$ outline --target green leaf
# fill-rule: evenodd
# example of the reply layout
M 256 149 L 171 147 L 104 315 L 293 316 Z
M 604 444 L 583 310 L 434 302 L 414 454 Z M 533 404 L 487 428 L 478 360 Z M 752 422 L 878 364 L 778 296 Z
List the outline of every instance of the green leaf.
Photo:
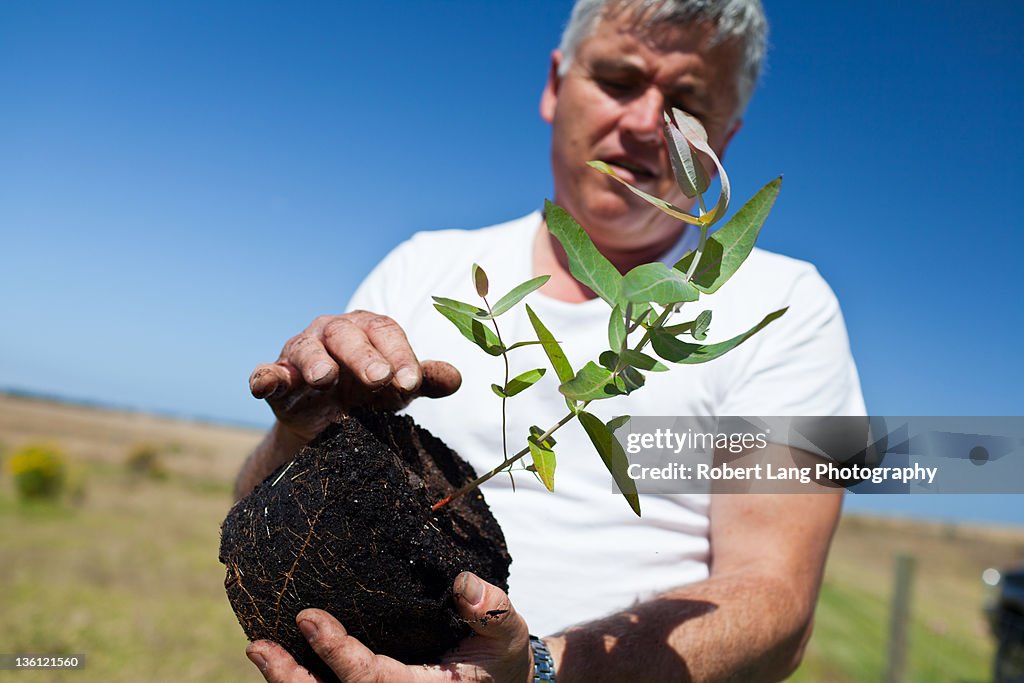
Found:
M 611 397 L 625 392 L 625 386 L 620 378 L 615 378 L 610 370 L 603 368 L 590 360 L 579 372 L 576 376 L 559 387 L 559 391 L 568 398 L 580 401 L 597 400 Z
M 598 362 L 600 366 L 609 370 L 610 371 L 614 371 L 618 363 L 619 357 L 617 353 L 610 351 L 604 351 L 599 356 Z
M 721 185 L 721 191 L 714 207 L 699 218 L 699 223 L 705 226 L 713 224 L 725 214 L 728 208 L 730 199 L 730 184 L 728 176 L 720 160 L 714 150 L 709 146 L 706 132 L 699 120 L 691 115 L 678 109 L 672 108 L 672 117 L 681 134 L 691 146 L 707 155 L 715 164 Z
M 471 270 L 473 280 L 476 291 L 480 297 L 486 297 L 488 293 L 489 287 L 488 279 L 485 272 L 481 267 L 474 263 Z
M 626 392 L 628 394 L 642 387 L 645 382 L 645 377 L 636 368 L 630 367 L 625 367 L 621 372 L 621 376 L 625 386 Z
M 545 217 L 549 232 L 561 243 L 567 254 L 571 274 L 581 283 L 611 305 L 618 304 L 621 294 L 622 276 L 606 257 L 599 252 L 587 234 L 565 210 L 546 199 L 545 206 Z
M 693 328 L 691 333 L 694 338 L 699 341 L 703 341 L 707 337 L 707 333 L 712 317 L 712 310 L 703 310 L 693 322 Z
M 435 296 L 431 298 L 438 304 L 457 311 L 465 313 L 479 319 L 485 319 L 489 316 L 486 310 L 474 305 L 460 301 L 448 298 Z
M 674 336 L 687 332 L 690 332 L 693 328 L 695 320 L 664 327 L 661 329 L 665 332 Z
M 587 165 L 609 176 L 625 186 L 635 194 L 667 214 L 687 223 L 696 225 L 700 224 L 700 220 L 682 209 L 658 197 L 649 194 L 635 187 L 617 175 L 613 169 L 606 163 L 601 161 L 588 161 Z
M 517 395 L 537 382 L 540 378 L 544 376 L 546 369 L 542 368 L 538 368 L 520 374 L 509 381 L 503 391 L 508 398 Z
M 746 332 L 723 342 L 706 345 L 693 344 L 681 341 L 664 330 L 657 330 L 652 333 L 652 345 L 656 353 L 662 358 L 672 362 L 684 364 L 696 364 L 706 362 L 719 357 L 741 344 L 773 321 L 782 316 L 788 309 L 788 307 L 776 311 L 766 316 L 762 321 Z
M 556 465 L 556 460 L 554 452 L 550 448 L 545 448 L 539 445 L 534 441 L 528 441 L 529 447 L 533 462 L 534 469 L 544 485 L 549 491 L 554 492 L 554 476 Z
M 672 125 L 672 120 L 666 111 L 665 116 L 665 139 L 669 142 L 668 147 L 669 155 L 678 185 L 686 197 L 693 198 L 707 191 L 710 184 L 710 179 L 694 148 L 688 142 L 676 126 Z
M 455 325 L 462 335 L 474 343 L 490 355 L 495 356 L 501 355 L 503 348 L 495 333 L 483 323 L 467 313 L 438 304 L 434 304 L 435 308 Z
M 498 301 L 492 308 L 490 317 L 496 317 L 504 313 L 513 307 L 526 296 L 542 286 L 550 279 L 550 275 L 543 275 L 520 284 L 498 300 Z
M 545 343 L 538 340 L 530 340 L 528 341 L 522 341 L 514 343 L 506 348 L 507 352 L 513 350 L 517 348 L 534 345 L 539 345 Z
M 490 384 L 492 390 L 498 397 L 503 398 L 508 398 L 507 394 L 504 391 L 501 386 L 495 383 Z
M 668 370 L 669 368 L 654 358 L 641 352 L 631 349 L 626 349 L 620 355 L 623 361 L 629 365 L 646 371 L 663 372 Z
M 573 379 L 575 374 L 562 348 L 539 318 L 527 304 L 526 308 L 530 321 L 559 380 L 563 384 Z
M 614 434 L 617 431 L 630 420 L 630 415 L 621 415 L 623 416 L 618 416 L 609 421 L 606 425 L 607 429 Z
M 623 296 L 629 301 L 641 303 L 653 302 L 664 306 L 680 302 L 696 301 L 699 297 L 699 293 L 695 287 L 687 281 L 682 273 L 658 261 L 638 266 L 629 271 L 623 279 Z
M 609 345 L 612 350 L 618 351 L 624 348 L 626 341 L 626 324 L 623 312 L 620 306 L 616 305 L 612 309 L 608 325 L 608 335 Z
M 581 423 L 612 476 L 619 489 L 637 516 L 641 514 L 639 498 L 635 482 L 628 475 L 629 461 L 621 446 L 607 426 L 597 417 L 585 411 L 581 411 L 578 416 Z
M 739 268 L 750 253 L 779 193 L 782 180 L 781 176 L 766 184 L 724 225 L 708 238 L 691 282 L 701 291 L 710 294 L 717 291 Z M 694 257 L 692 252 L 683 257 L 674 267 L 683 273 L 687 272 Z
M 529 429 L 530 433 L 530 437 L 527 438 L 549 449 L 553 448 L 557 443 L 557 442 L 553 435 L 550 435 L 542 442 L 538 439 L 546 432 L 537 425 L 531 425 Z
M 678 336 L 684 333 L 689 333 L 692 335 L 700 335 L 700 340 L 706 339 L 706 333 L 711 322 L 712 314 L 711 310 L 704 310 L 695 320 L 663 327 L 663 331 L 673 336 Z M 698 323 L 700 326 L 698 330 Z

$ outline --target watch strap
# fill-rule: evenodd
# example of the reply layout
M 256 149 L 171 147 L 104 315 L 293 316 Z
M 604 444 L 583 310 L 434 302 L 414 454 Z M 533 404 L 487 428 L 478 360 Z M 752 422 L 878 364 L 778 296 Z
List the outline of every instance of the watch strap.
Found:
M 553 659 L 545 643 L 541 638 L 531 635 L 529 639 L 533 655 L 534 665 L 534 670 L 533 683 L 555 683 L 555 668 Z

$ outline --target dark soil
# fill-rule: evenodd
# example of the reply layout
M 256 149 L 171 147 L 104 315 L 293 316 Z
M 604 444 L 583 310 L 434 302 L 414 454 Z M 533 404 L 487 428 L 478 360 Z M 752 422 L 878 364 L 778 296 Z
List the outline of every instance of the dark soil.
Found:
M 310 648 L 295 624 L 295 616 L 306 607 L 322 608 L 336 616 L 348 631 L 374 651 L 410 663 L 431 663 L 470 632 L 454 610 L 451 585 L 460 571 L 468 570 L 507 590 L 509 558 L 501 530 L 479 492 L 466 495 L 434 513 L 429 506 L 476 476 L 471 466 L 439 440 L 407 417 L 386 413 L 367 412 L 341 418 L 231 509 L 222 527 L 220 559 L 227 567 L 225 586 L 231 604 L 249 640 L 268 639 L 281 643 L 302 664 L 328 681 L 334 679 Z

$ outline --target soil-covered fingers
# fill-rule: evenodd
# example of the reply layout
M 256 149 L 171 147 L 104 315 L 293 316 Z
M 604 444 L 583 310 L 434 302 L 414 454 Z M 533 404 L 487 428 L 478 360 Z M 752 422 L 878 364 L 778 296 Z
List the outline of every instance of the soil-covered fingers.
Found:
M 301 377 L 296 369 L 285 364 L 279 363 L 272 364 L 262 364 L 256 367 L 250 377 L 249 384 L 252 395 L 258 399 L 266 399 L 276 397 L 291 390 Z
M 462 572 L 455 580 L 453 588 L 458 611 L 476 633 L 491 637 L 503 637 L 523 635 L 528 641 L 528 634 L 525 623 L 515 610 L 506 593 L 499 588 L 486 582 L 471 572 Z
M 416 381 L 418 385 L 418 365 L 401 329 L 393 322 L 394 328 L 401 337 L 401 341 L 408 350 L 407 354 L 412 360 L 408 361 L 405 356 L 393 350 L 398 344 L 391 335 L 373 332 L 373 321 L 361 312 L 334 318 L 324 326 L 321 336 L 325 352 L 333 358 L 346 378 L 353 378 L 355 385 L 374 391 L 388 385 L 405 366 L 397 364 L 412 362 L 416 368 Z M 338 378 L 337 373 L 332 376 L 332 381 Z M 393 358 L 388 358 L 386 354 L 391 354 Z
M 326 388 L 331 386 L 337 381 L 340 371 L 338 362 L 328 351 L 322 338 L 322 329 L 316 324 L 287 341 L 276 364 L 296 368 L 305 384 L 315 388 Z
M 279 645 L 270 641 L 255 641 L 246 648 L 246 655 L 258 669 L 268 683 L 322 683 L 321 679 L 315 676 L 297 663 L 287 651 Z
M 481 664 L 489 670 L 499 671 L 509 676 L 509 680 L 525 680 L 525 673 L 531 666 L 532 659 L 529 646 L 529 630 L 525 621 L 516 611 L 506 593 L 499 588 L 484 581 L 471 572 L 462 572 L 455 580 L 453 588 L 457 610 L 477 636 L 463 640 L 457 648 L 446 656 L 443 661 L 472 661 Z M 515 678 L 520 672 L 524 673 L 524 679 Z
M 463 379 L 457 368 L 447 362 L 441 361 L 427 360 L 422 363 L 422 384 L 419 390 L 419 395 L 431 398 L 440 398 L 452 394 L 460 388 Z
M 307 609 L 298 614 L 296 620 L 300 629 L 314 651 L 330 668 L 343 683 L 424 683 L 428 681 L 449 680 L 431 676 L 431 670 L 438 671 L 433 667 L 420 667 L 408 666 L 389 657 L 375 654 L 358 640 L 348 634 L 340 622 L 328 613 L 317 609 Z
M 391 377 L 396 388 L 406 393 L 413 393 L 420 387 L 422 376 L 419 362 L 403 329 L 390 317 L 365 311 L 355 311 L 346 318 L 351 320 L 365 335 L 372 347 L 382 355 L 393 373 Z

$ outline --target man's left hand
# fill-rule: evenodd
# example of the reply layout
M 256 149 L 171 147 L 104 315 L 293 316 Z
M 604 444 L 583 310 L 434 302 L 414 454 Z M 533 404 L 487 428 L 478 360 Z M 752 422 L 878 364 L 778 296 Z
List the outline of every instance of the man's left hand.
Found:
M 312 647 L 343 683 L 452 683 L 456 681 L 480 683 L 525 683 L 532 681 L 533 663 L 527 623 L 517 614 L 506 593 L 469 572 L 464 572 L 456 578 L 453 589 L 457 610 L 474 631 L 436 665 L 407 665 L 389 657 L 375 654 L 355 638 L 347 634 L 340 622 L 323 610 L 307 609 L 298 614 L 297 623 Z M 281 646 L 269 641 L 255 641 L 245 651 L 269 683 L 309 683 L 313 676 L 297 663 Z

